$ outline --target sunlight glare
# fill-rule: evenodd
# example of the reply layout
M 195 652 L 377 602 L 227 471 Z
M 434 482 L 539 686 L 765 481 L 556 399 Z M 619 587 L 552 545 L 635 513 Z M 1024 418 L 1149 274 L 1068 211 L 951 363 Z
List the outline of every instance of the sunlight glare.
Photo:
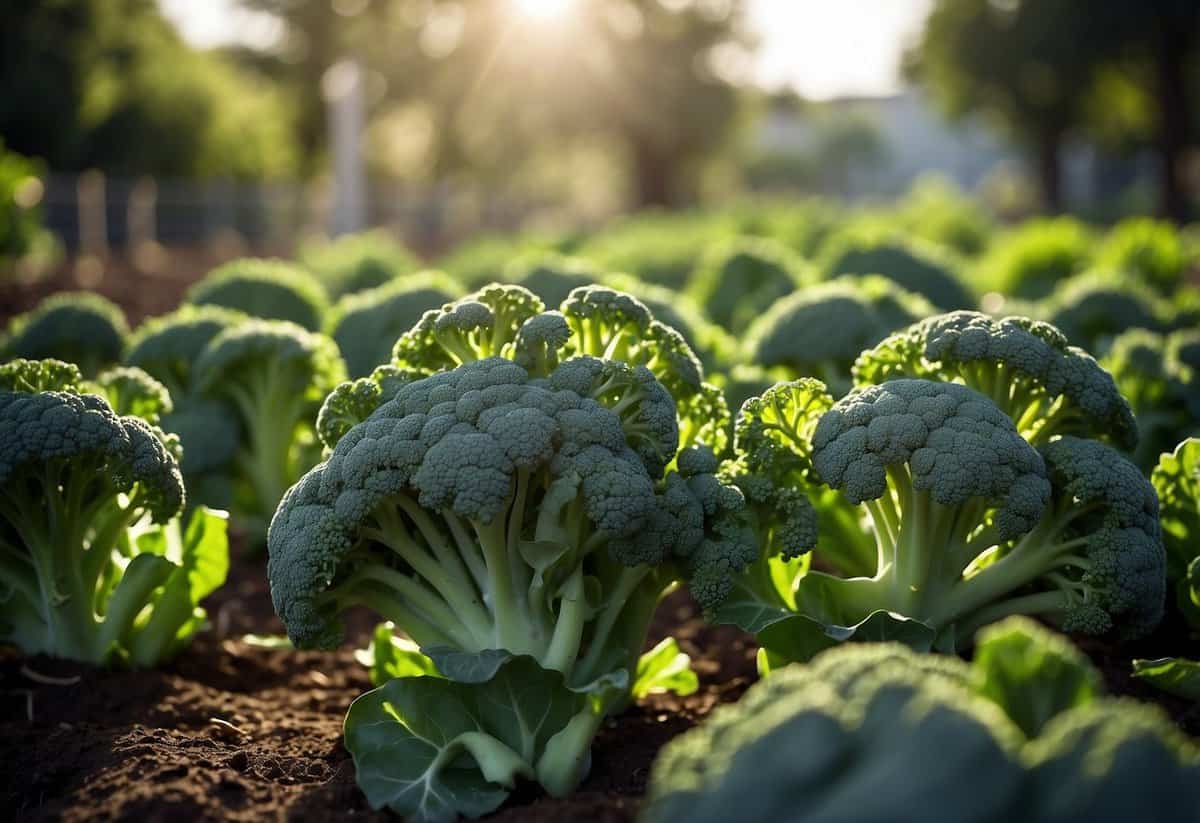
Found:
M 513 0 L 514 9 L 523 16 L 540 21 L 548 21 L 563 17 L 569 10 L 576 0 Z

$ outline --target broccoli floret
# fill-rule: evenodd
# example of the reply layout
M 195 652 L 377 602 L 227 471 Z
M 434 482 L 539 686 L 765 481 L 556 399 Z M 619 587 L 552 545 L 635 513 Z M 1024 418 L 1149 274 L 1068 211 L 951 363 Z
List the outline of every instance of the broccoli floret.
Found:
M 1062 283 L 1046 301 L 1043 311 L 1047 320 L 1062 331 L 1072 344 L 1097 352 L 1105 351 L 1116 335 L 1133 328 L 1164 330 L 1168 323 L 1171 309 L 1153 290 L 1137 280 L 1104 272 L 1088 272 Z
M 0 390 L 15 392 L 32 393 L 51 391 L 72 392 L 77 390 L 82 381 L 80 370 L 75 364 L 53 359 L 30 360 L 20 358 L 0 364 Z
M 1110 230 L 1097 252 L 1097 264 L 1103 268 L 1124 272 L 1152 285 L 1160 291 L 1169 293 L 1179 284 L 1189 265 L 1188 256 L 1181 236 L 1172 224 L 1150 218 L 1139 217 L 1123 220 Z
M 1026 221 L 1011 233 L 994 241 L 978 266 L 974 279 L 992 291 L 1006 296 L 1038 301 L 1050 295 L 1057 284 L 1084 270 L 1091 260 L 1095 243 L 1090 230 L 1081 221 L 1067 217 Z
M 414 254 L 385 231 L 377 230 L 355 234 L 343 235 L 334 240 L 310 243 L 302 247 L 298 256 L 299 262 L 314 274 L 330 295 L 337 297 L 373 289 L 415 272 L 421 267 Z
M 200 354 L 212 339 L 225 330 L 246 321 L 247 316 L 237 311 L 216 306 L 196 306 L 184 305 L 172 313 L 148 319 L 133 332 L 124 362 L 128 365 L 140 368 L 165 386 L 177 403 L 194 390 L 193 367 Z
M 256 318 L 289 321 L 311 331 L 320 330 L 329 307 L 327 296 L 320 283 L 302 268 L 280 260 L 245 258 L 227 263 L 213 270 L 189 289 L 186 299 L 192 305 L 215 305 L 242 312 Z
M 976 303 L 974 296 L 953 272 L 953 261 L 934 245 L 887 235 L 873 236 L 873 232 L 862 233 L 851 230 L 842 236 L 832 239 L 824 248 L 821 269 L 826 279 L 852 275 L 881 275 L 908 292 L 922 296 L 941 310 L 966 308 Z
M 407 383 L 362 421 L 340 436 L 327 461 L 313 468 L 284 497 L 270 526 L 268 567 L 274 604 L 293 641 L 302 647 L 335 645 L 341 638 L 340 612 L 353 605 L 369 606 L 411 636 L 427 654 L 477 662 L 526 660 L 539 684 L 557 678 L 557 685 L 522 687 L 546 717 L 584 693 L 592 697 L 569 716 L 550 720 L 552 740 L 519 749 L 512 756 L 553 794 L 569 792 L 583 775 L 589 743 L 606 713 L 626 701 L 655 603 L 674 582 L 694 570 L 702 593 L 711 593 L 720 570 L 733 576 L 758 547 L 708 530 L 705 516 L 739 505 L 740 495 L 710 474 L 716 457 L 690 454 L 683 459 L 684 474 L 661 474 L 673 454 L 649 454 L 642 446 L 650 421 L 667 429 L 653 433 L 655 443 L 678 442 L 669 396 L 646 369 L 587 357 L 566 360 L 545 377 L 535 377 L 511 360 L 492 356 Z M 509 662 L 492 662 L 488 675 L 469 678 L 471 696 L 492 688 Z M 486 779 L 496 761 L 495 736 L 488 734 L 489 754 L 476 759 Z M 443 661 L 437 668 L 449 680 L 464 683 L 459 665 Z M 412 727 L 379 716 L 392 734 L 409 735 Z M 410 814 L 418 810 L 399 798 L 391 807 Z M 428 688 L 455 689 L 444 680 Z M 392 774 L 413 764 L 390 764 Z M 420 761 L 440 779 L 439 767 Z
M 420 378 L 417 374 L 399 369 L 389 365 L 376 367 L 370 376 L 344 382 L 338 385 L 323 401 L 316 420 L 316 433 L 329 452 L 341 437 L 354 426 L 368 418 L 378 407 L 392 398 L 401 386 Z
M 550 252 L 522 255 L 504 267 L 503 276 L 504 281 L 519 285 L 533 293 L 547 306 L 559 306 L 575 289 L 599 283 L 603 278 L 601 270 L 588 260 Z
M 1020 819 L 1060 823 L 1148 818 L 1181 823 L 1194 819 L 1200 796 L 1195 780 L 1200 754 L 1159 709 L 1099 696 L 1099 673 L 1065 642 L 1028 621 L 1011 622 L 982 638 L 974 662 L 914 652 L 894 644 L 864 644 L 825 651 L 806 665 L 789 667 L 752 687 L 738 703 L 717 709 L 703 724 L 668 743 L 653 766 L 643 818 L 648 823 L 705 823 L 738 819 L 797 821 L 901 821 L 930 819 L 931 810 L 948 823 Z M 1018 725 L 1030 706 L 1045 714 L 1045 723 L 1027 727 Z
M 55 359 L 76 364 L 85 378 L 95 377 L 103 368 L 119 362 L 125 348 L 128 327 L 121 309 L 99 294 L 79 292 L 55 294 L 45 299 L 34 309 L 12 319 L 0 343 L 0 355 L 4 359 Z
M 689 293 L 715 323 L 732 332 L 741 332 L 755 318 L 781 298 L 795 291 L 807 275 L 801 264 L 786 247 L 776 241 L 764 238 L 738 238 L 720 242 L 706 251 L 690 281 Z
M 178 518 L 184 503 L 184 487 L 176 460 L 165 446 L 162 432 L 133 416 L 118 416 L 101 396 L 83 393 L 84 384 L 70 386 L 63 381 L 58 391 L 0 389 L 0 637 L 30 653 L 42 653 L 103 665 L 119 663 L 151 667 L 179 649 L 204 621 L 197 602 L 223 582 L 229 560 L 222 516 L 200 509 L 185 532 Z M 63 364 L 48 364 L 62 376 Z
M 1015 422 L 1020 432 L 1036 445 L 1065 433 L 1108 438 L 1124 449 L 1137 443 L 1137 426 L 1129 406 L 1109 374 L 1084 350 L 1068 345 L 1066 339 L 1054 326 L 1020 317 L 995 318 L 977 312 L 961 311 L 928 318 L 886 338 L 872 349 L 862 353 L 854 367 L 855 383 L 863 387 L 901 376 L 960 382 L 990 397 Z
M 442 306 L 462 293 L 461 286 L 440 272 L 424 272 L 394 280 L 378 287 L 349 294 L 335 304 L 327 324 L 328 333 L 338 345 L 352 378 L 366 377 L 377 366 L 388 362 L 396 340 L 415 325 L 425 312 Z
M 851 387 L 851 368 L 859 355 L 895 330 L 909 325 L 935 311 L 925 299 L 904 290 L 885 278 L 874 276 L 844 278 L 803 290 L 777 302 L 749 326 L 743 343 L 745 359 L 761 367 L 781 369 L 786 380 L 805 376 L 818 377 L 839 397 Z
M 675 400 L 682 447 L 703 443 L 720 451 L 727 446 L 729 413 L 719 388 L 704 382 L 703 367 L 679 332 L 655 320 L 647 307 L 631 295 L 597 286 L 574 290 L 558 312 L 546 312 L 539 298 L 520 286 L 494 284 L 438 311 L 427 312 L 415 327 L 397 341 L 392 362 L 398 368 L 420 374 L 430 374 L 497 355 L 510 358 L 543 377 L 564 360 L 581 355 L 646 367 Z
M 217 335 L 205 347 L 194 364 L 195 389 L 200 396 L 228 404 L 237 419 L 242 437 L 234 456 L 234 478 L 245 487 L 244 493 L 235 496 L 233 509 L 236 521 L 255 538 L 265 535 L 266 524 L 285 490 L 320 458 L 314 427 L 320 403 L 346 375 L 333 340 L 284 321 L 248 320 Z
M 707 371 L 724 368 L 736 358 L 738 345 L 734 337 L 726 330 L 708 319 L 701 308 L 690 296 L 653 284 L 644 282 L 633 276 L 621 272 L 604 276 L 604 284 L 616 290 L 632 294 L 645 304 L 657 320 L 679 332 L 696 353 Z

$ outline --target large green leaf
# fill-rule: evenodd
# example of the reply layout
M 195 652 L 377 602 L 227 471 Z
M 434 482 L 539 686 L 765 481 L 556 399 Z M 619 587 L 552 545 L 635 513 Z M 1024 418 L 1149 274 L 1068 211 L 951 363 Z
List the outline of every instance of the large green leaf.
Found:
M 827 623 L 803 614 L 794 614 L 770 624 L 756 635 L 760 647 L 759 660 L 760 673 L 764 674 L 793 662 L 806 662 L 821 651 L 846 642 L 899 642 L 918 651 L 930 651 L 941 647 L 941 643 L 931 627 L 922 622 L 880 610 L 868 615 L 864 620 L 852 625 L 842 625 Z
M 1133 659 L 1133 672 L 1134 676 L 1149 683 L 1162 691 L 1193 701 L 1200 701 L 1200 662 L 1181 658 L 1162 658 L 1153 660 Z
M 359 697 L 350 707 L 344 726 L 345 744 L 355 762 L 359 784 L 373 809 L 386 807 L 411 819 L 437 821 L 480 816 L 499 807 L 519 778 L 543 778 L 543 757 L 548 747 L 554 751 L 557 778 L 573 788 L 587 766 L 587 751 L 605 708 L 595 695 L 568 689 L 561 673 L 541 668 L 532 657 L 493 650 L 474 655 L 442 649 L 428 649 L 443 676 L 398 677 Z M 550 788 L 562 792 L 563 786 L 557 783 Z

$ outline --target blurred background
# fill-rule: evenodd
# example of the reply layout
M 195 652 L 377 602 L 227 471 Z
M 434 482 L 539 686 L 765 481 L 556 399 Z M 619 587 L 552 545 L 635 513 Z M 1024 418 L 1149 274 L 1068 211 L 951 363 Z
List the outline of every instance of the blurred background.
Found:
M 23 283 L 66 270 L 76 286 L 93 287 L 120 266 L 186 279 L 233 255 L 290 255 L 312 238 L 381 227 L 427 258 L 486 235 L 517 230 L 550 236 L 607 226 L 622 214 L 649 209 L 717 208 L 755 198 L 806 197 L 853 204 L 947 202 L 965 193 L 1000 221 L 1062 211 L 1102 224 L 1133 214 L 1155 214 L 1182 225 L 1195 214 L 1200 185 L 1200 4 L 1192 0 L 852 0 L 65 0 L 6 0 L 0 12 L 0 270 Z

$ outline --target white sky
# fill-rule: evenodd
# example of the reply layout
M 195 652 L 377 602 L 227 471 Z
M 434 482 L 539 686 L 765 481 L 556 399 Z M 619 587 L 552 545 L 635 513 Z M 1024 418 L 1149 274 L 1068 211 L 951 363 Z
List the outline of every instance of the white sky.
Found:
M 880 95 L 895 91 L 899 84 L 899 63 L 905 47 L 919 31 L 933 0 L 748 0 L 752 26 L 761 40 L 754 75 L 758 82 L 770 88 L 791 86 L 810 100 L 850 95 Z M 202 48 L 235 41 L 270 42 L 276 33 L 271 20 L 237 8 L 235 0 L 160 0 L 166 14 L 175 21 L 189 41 Z

